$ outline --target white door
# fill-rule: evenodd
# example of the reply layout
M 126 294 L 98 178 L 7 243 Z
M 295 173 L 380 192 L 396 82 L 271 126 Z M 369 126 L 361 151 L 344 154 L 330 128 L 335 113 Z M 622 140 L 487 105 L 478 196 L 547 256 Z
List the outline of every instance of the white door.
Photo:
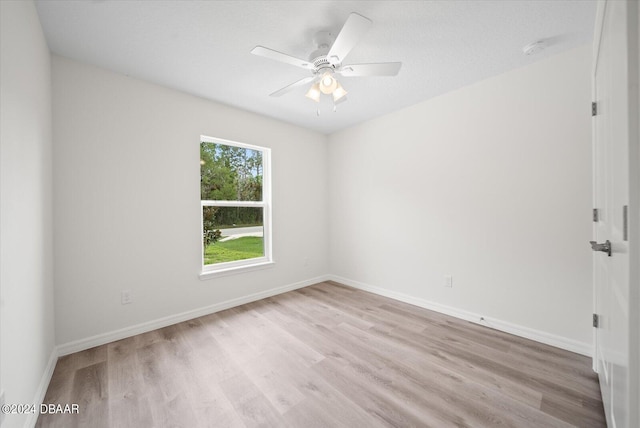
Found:
M 629 149 L 638 120 L 635 106 L 637 86 L 633 85 L 637 78 L 637 67 L 635 57 L 629 55 L 630 49 L 637 49 L 637 40 L 630 40 L 628 36 L 636 33 L 628 25 L 637 25 L 637 7 L 627 2 L 615 0 L 599 4 L 594 42 L 593 93 L 597 111 L 593 119 L 594 191 L 594 206 L 598 211 L 599 218 L 594 224 L 594 239 L 599 245 L 610 241 L 611 255 L 606 254 L 604 246 L 596 247 L 593 255 L 595 312 L 599 318 L 599 326 L 595 330 L 595 367 L 598 372 L 608 427 L 625 428 L 637 427 L 636 409 L 640 404 L 632 383 L 631 376 L 639 362 L 630 361 L 631 345 L 635 346 L 635 341 L 630 336 L 630 332 L 638 332 L 630 323 L 636 319 L 630 310 L 637 310 L 638 304 L 630 302 L 629 252 L 629 235 L 625 220 L 629 215 Z M 631 13 L 636 14 L 634 19 L 628 19 Z

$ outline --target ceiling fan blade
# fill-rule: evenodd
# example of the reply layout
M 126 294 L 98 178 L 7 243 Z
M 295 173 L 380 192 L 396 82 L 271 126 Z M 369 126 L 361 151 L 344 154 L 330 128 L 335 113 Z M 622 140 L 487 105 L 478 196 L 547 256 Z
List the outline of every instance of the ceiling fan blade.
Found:
M 293 83 L 281 89 L 270 94 L 270 96 L 274 97 L 278 97 L 289 92 L 294 89 L 309 83 L 313 81 L 318 77 L 315 76 L 311 76 L 304 78 Z
M 341 63 L 356 44 L 372 24 L 372 21 L 365 17 L 356 13 L 351 13 L 348 18 L 329 51 L 327 55 L 328 61 L 335 65 Z
M 338 73 L 346 77 L 357 77 L 364 76 L 362 77 L 383 76 L 394 76 L 398 74 L 402 64 L 401 62 L 392 62 L 390 63 L 355 64 L 343 66 Z
M 300 67 L 305 69 L 314 70 L 313 64 L 301 59 L 261 46 L 255 46 L 250 52 L 255 55 L 264 57 L 296 66 Z

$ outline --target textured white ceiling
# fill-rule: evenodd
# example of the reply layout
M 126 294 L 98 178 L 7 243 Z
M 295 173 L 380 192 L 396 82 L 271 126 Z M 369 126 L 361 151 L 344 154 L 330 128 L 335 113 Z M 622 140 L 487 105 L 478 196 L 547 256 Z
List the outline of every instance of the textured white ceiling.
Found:
M 595 1 L 536 0 L 464 1 L 177 1 L 43 0 L 35 2 L 49 46 L 54 53 L 295 124 L 327 134 L 393 111 L 591 41 L 595 16 Z M 397 77 L 339 78 L 348 93 L 348 100 L 334 113 L 328 96 L 320 106 L 321 114 L 316 116 L 317 104 L 304 96 L 306 88 L 300 88 L 279 98 L 268 97 L 271 92 L 309 75 L 308 71 L 249 54 L 254 46 L 261 45 L 304 59 L 315 49 L 311 40 L 318 30 L 339 31 L 350 12 L 356 12 L 373 20 L 373 26 L 347 58 L 345 63 L 402 61 L 403 65 Z M 524 56 L 521 47 L 539 39 L 545 39 L 549 47 L 537 55 Z

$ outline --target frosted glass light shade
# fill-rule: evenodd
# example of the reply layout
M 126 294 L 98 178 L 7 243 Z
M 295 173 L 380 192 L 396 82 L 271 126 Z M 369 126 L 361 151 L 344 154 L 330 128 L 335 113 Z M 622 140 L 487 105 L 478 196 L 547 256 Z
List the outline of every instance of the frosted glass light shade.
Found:
M 317 102 L 319 102 L 320 98 L 321 90 L 320 92 L 320 87 L 319 83 L 315 83 L 317 84 L 312 85 L 310 89 L 308 91 L 305 96 Z
M 335 89 L 332 94 L 334 102 L 338 101 L 339 100 L 344 97 L 347 93 L 347 92 L 342 86 L 340 83 L 337 83 L 337 87 Z
M 319 87 L 321 92 L 325 94 L 332 94 L 336 88 L 338 84 L 337 80 L 330 74 L 332 73 L 326 72 L 321 79 Z

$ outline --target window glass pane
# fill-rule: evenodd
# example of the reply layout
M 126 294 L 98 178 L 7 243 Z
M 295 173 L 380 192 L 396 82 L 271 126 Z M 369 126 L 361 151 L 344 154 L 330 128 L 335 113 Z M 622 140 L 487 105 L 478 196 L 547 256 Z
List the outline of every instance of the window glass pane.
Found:
M 201 200 L 254 201 L 262 201 L 263 160 L 262 151 L 254 150 L 222 144 L 201 142 Z
M 208 265 L 260 257 L 264 257 L 263 224 L 263 207 L 218 207 L 204 206 L 203 211 L 204 264 Z

